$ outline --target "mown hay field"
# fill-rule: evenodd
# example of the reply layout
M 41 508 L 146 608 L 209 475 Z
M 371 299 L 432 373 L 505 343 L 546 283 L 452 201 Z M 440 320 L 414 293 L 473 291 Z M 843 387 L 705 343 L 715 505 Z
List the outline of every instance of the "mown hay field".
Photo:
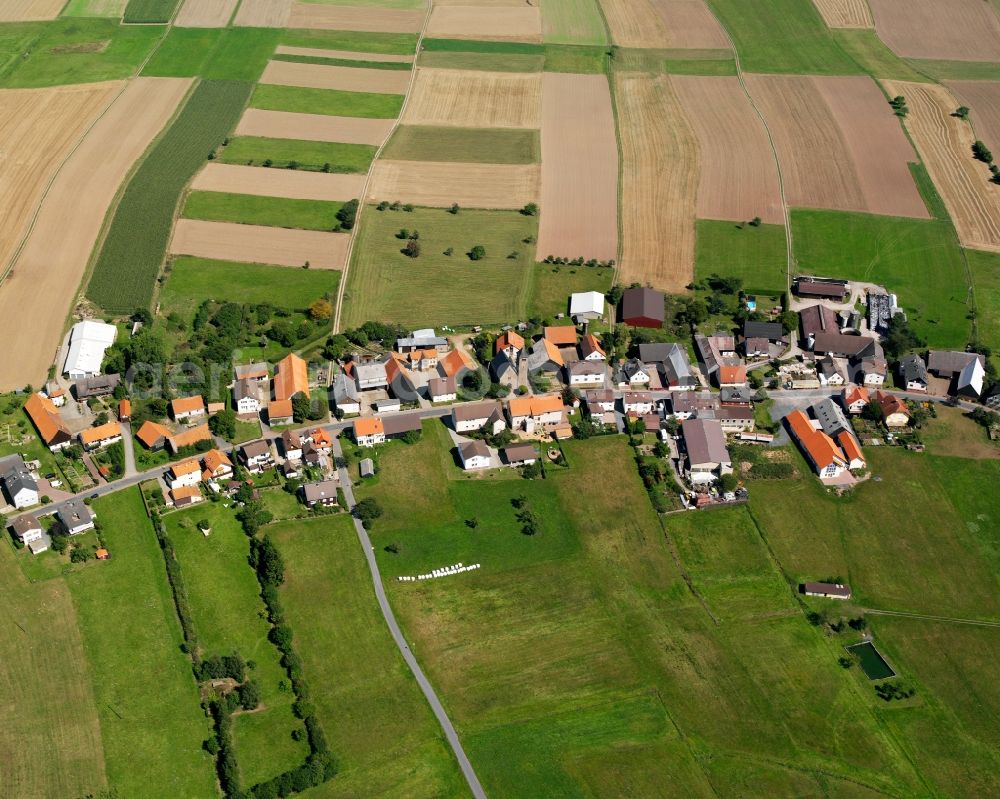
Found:
M 410 78 L 409 71 L 394 69 L 374 69 L 345 66 L 330 66 L 319 63 L 300 63 L 282 60 L 271 60 L 261 77 L 261 83 L 274 85 L 297 86 L 319 89 L 330 89 L 355 92 L 370 92 L 390 94 L 405 94 Z
M 290 15 L 282 26 L 297 29 L 310 29 L 394 33 L 417 33 L 421 28 L 426 13 L 422 10 L 352 6 L 337 6 L 311 3 L 295 2 L 292 6 Z
M 874 28 L 874 21 L 871 11 L 866 0 L 813 0 L 817 8 L 827 25 L 832 28 Z
M 235 132 L 237 136 L 249 136 L 358 144 L 368 144 L 376 147 L 382 144 L 394 125 L 394 119 L 373 119 L 358 117 L 342 117 L 319 114 L 296 113 L 248 108 L 241 118 Z
M 283 28 L 287 25 L 291 12 L 293 0 L 242 0 L 233 23 L 237 26 Z
M 415 161 L 394 161 L 379 159 L 372 169 L 368 198 L 373 201 L 396 201 L 424 206 L 448 208 L 457 203 L 461 207 L 488 209 L 519 209 L 530 203 L 537 203 L 539 199 L 540 169 L 535 164 L 493 164 Z
M 542 5 L 542 39 L 548 43 L 578 45 L 603 45 L 608 41 L 607 34 L 599 6 L 599 0 L 547 0 Z
M 741 278 L 745 292 L 777 296 L 787 291 L 787 257 L 785 227 L 778 224 L 763 224 L 757 227 L 726 221 L 699 219 L 697 225 L 695 279 L 700 281 L 714 275 Z
M 538 131 L 509 129 L 461 128 L 407 125 L 400 125 L 382 152 L 382 157 L 387 159 L 423 161 L 446 161 L 472 163 L 521 164 L 537 163 L 540 159 L 540 137 Z
M 315 141 L 299 139 L 241 136 L 235 136 L 217 154 L 215 160 L 221 163 L 230 164 L 268 166 L 279 169 L 291 168 L 306 171 L 333 173 L 362 173 L 367 171 L 375 154 L 376 147 L 372 145 Z
M 356 92 L 259 84 L 254 91 L 250 103 L 252 108 L 275 111 L 386 119 L 395 119 L 402 109 L 403 99 L 402 95 Z
M 99 251 L 86 295 L 105 311 L 130 312 L 150 304 L 156 279 L 165 256 L 175 213 L 183 190 L 210 152 L 215 149 L 232 130 L 250 94 L 251 84 L 226 81 L 203 81 L 196 88 L 175 120 L 147 154 L 124 190 Z
M 171 27 L 164 39 L 143 69 L 142 74 L 147 76 L 196 77 L 224 80 L 257 81 L 265 68 L 276 46 L 280 31 L 263 28 L 189 28 Z
M 233 222 L 265 226 L 327 231 L 336 229 L 339 225 L 336 215 L 344 203 L 332 201 L 291 199 L 208 191 L 191 191 L 187 197 L 181 214 L 186 218 L 213 221 Z
M 419 68 L 402 122 L 412 125 L 446 125 L 459 127 L 508 128 L 525 128 L 538 129 L 541 125 L 541 106 L 542 80 L 539 74 L 495 73 L 440 69 Z
M 478 40 L 542 41 L 542 14 L 539 7 L 526 4 L 515 6 L 471 5 L 463 6 L 434 4 L 426 30 L 426 35 L 436 38 L 468 38 Z

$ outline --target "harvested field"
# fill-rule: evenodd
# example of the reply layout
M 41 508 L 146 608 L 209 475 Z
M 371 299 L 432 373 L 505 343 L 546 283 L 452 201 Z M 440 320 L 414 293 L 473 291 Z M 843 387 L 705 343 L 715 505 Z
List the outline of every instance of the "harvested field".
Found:
M 50 20 L 57 17 L 65 4 L 65 0 L 5 0 L 0 5 L 0 22 L 11 22 L 41 20 Z
M 365 181 L 364 174 L 332 174 L 215 163 L 207 163 L 191 184 L 193 190 L 301 199 L 343 201 L 360 197 Z
M 792 206 L 857 211 L 927 219 L 928 214 L 907 166 L 914 158 L 914 153 L 884 97 L 868 77 L 774 76 L 748 75 L 747 84 L 771 131 L 781 164 L 787 203 Z
M 222 28 L 227 27 L 239 0 L 185 0 L 174 22 L 177 27 L 193 27 Z
M 542 99 L 542 175 L 540 227 L 536 252 L 542 257 L 549 255 L 605 260 L 618 258 L 617 196 L 618 166 L 617 143 L 609 87 L 605 76 L 544 73 Z
M 388 119 L 375 119 L 355 117 L 341 117 L 316 114 L 305 114 L 247 108 L 234 133 L 238 136 L 249 136 L 311 140 L 316 141 L 379 145 L 386 139 L 395 121 Z
M 426 34 L 432 37 L 454 39 L 541 41 L 542 35 L 542 21 L 540 8 L 525 4 L 517 6 L 470 5 L 450 5 L 442 6 L 435 4 L 428 22 Z
M 181 219 L 176 222 L 170 246 L 170 253 L 214 259 L 297 267 L 302 267 L 307 260 L 312 268 L 341 270 L 345 262 L 350 236 L 346 234 L 259 226 L 242 224 Z
M 892 95 L 903 94 L 911 111 L 905 123 L 913 138 L 936 188 L 945 203 L 963 245 L 1000 252 L 1000 186 L 989 181 L 990 175 L 985 165 L 973 159 L 971 149 L 974 139 L 970 125 L 950 115 L 959 104 L 944 86 L 896 81 L 883 81 L 885 88 Z
M 462 207 L 485 209 L 507 209 L 520 208 L 530 202 L 538 202 L 540 177 L 538 165 L 514 165 L 377 160 L 373 168 L 369 196 L 373 201 L 389 200 L 424 206 L 446 208 L 457 202 Z
M 546 43 L 578 45 L 605 45 L 609 39 L 599 7 L 599 0 L 546 0 L 542 5 L 542 29 L 543 39 Z
M 266 84 L 349 91 L 401 94 L 405 94 L 410 78 L 410 71 L 356 68 L 281 61 L 270 61 L 259 82 Z
M 670 80 L 704 153 L 726 153 L 727 157 L 705 157 L 701 163 L 697 199 L 697 217 L 706 219 L 746 221 L 758 216 L 766 223 L 782 224 L 784 220 L 776 165 L 765 129 L 735 77 L 671 76 Z
M 652 0 L 652 4 L 661 17 L 667 32 L 666 47 L 671 48 L 696 49 L 730 49 L 729 39 L 718 21 L 711 12 L 703 0 Z M 863 4 L 864 0 L 857 0 Z
M 867 0 L 813 0 L 814 4 L 828 26 L 832 28 L 874 28 L 874 22 Z
M 399 33 L 415 33 L 420 31 L 425 15 L 424 11 L 323 5 L 319 4 L 297 2 L 293 5 L 286 27 L 300 29 L 313 29 Z
M 994 152 L 1000 152 L 1000 81 L 960 81 L 956 80 L 943 82 L 960 103 L 971 109 L 971 118 L 975 128 L 976 135 Z
M 542 80 L 540 74 L 522 73 L 497 73 L 441 69 L 418 68 L 416 79 L 402 121 L 413 125 L 442 125 L 464 127 L 509 128 L 540 128 Z
M 648 48 L 665 48 L 669 37 L 663 18 L 657 11 L 650 0 L 600 0 L 613 42 L 621 47 Z
M 0 388 L 5 390 L 31 382 L 38 385 L 60 342 L 65 318 L 73 305 L 83 275 L 106 214 L 129 170 L 164 126 L 182 100 L 191 82 L 186 79 L 136 78 L 94 126 L 57 175 L 40 210 L 35 225 L 8 279 L 0 285 L 0 318 L 4 319 L 6 341 L 18 349 L 19 357 L 4 359 L 0 367 Z M 38 315 L 37 297 L 46 297 L 47 313 Z
M 384 54 L 339 50 L 321 48 L 280 45 L 276 48 L 275 53 L 281 55 L 292 55 L 321 58 L 328 58 L 346 60 L 391 62 L 392 63 L 410 63 L 414 60 L 412 55 Z
M 293 0 L 242 0 L 234 22 L 236 26 L 285 28 L 288 23 Z
M 991 4 L 982 0 L 950 0 L 946 3 L 935 0 L 870 0 L 876 29 L 883 42 L 898 55 L 908 58 L 936 59 L 966 61 L 1000 61 L 1000 20 Z
M 622 208 L 623 236 L 619 280 L 624 286 L 636 282 L 679 293 L 692 281 L 694 272 L 696 196 L 699 170 L 699 146 L 680 106 L 669 77 L 620 72 L 616 77 L 616 94 L 622 143 Z M 542 225 L 544 230 L 547 205 L 542 206 Z M 539 254 L 549 251 L 540 247 Z
M 402 125 L 397 128 L 391 140 L 380 155 L 384 158 L 394 160 L 510 164 L 524 164 L 537 163 L 540 159 L 540 139 L 538 131 L 515 129 L 500 129 L 410 126 Z

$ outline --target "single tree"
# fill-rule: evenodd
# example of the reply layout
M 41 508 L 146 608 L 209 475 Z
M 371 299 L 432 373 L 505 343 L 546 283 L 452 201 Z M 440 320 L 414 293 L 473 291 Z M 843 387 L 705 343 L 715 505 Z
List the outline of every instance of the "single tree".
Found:
M 471 248 L 469 254 L 469 258 L 474 261 L 478 261 L 485 257 L 486 253 L 485 246 L 478 244 Z

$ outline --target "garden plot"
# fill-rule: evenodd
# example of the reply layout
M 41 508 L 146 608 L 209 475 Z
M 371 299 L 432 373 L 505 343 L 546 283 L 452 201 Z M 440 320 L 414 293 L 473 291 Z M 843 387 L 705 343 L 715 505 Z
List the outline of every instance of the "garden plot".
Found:
M 185 0 L 174 22 L 177 27 L 192 27 L 223 28 L 227 26 L 240 0 Z
M 531 202 L 538 202 L 540 177 L 538 165 L 520 165 L 378 160 L 373 167 L 369 197 L 374 200 L 398 201 L 422 206 L 449 207 L 456 203 L 462 207 L 489 209 L 520 208 Z
M 242 0 L 234 21 L 236 26 L 283 28 L 287 25 L 291 11 L 293 0 Z
M 191 188 L 195 190 L 299 199 L 344 201 L 360 197 L 366 180 L 364 174 L 332 174 L 285 169 L 278 169 L 214 163 L 208 163 L 194 179 Z
M 259 82 L 266 84 L 349 91 L 405 94 L 410 80 L 410 72 L 403 70 L 370 69 L 281 61 L 270 61 Z
M 540 228 L 536 253 L 543 258 L 549 255 L 603 260 L 616 259 L 618 255 L 617 197 L 618 153 L 609 87 L 606 76 L 544 73 L 542 97 L 542 175 Z
M 470 5 L 434 5 L 427 27 L 427 35 L 438 38 L 492 40 L 542 41 L 542 21 L 540 9 L 536 6 L 525 4 L 514 6 Z
M 170 253 L 213 259 L 295 267 L 302 267 L 307 263 L 314 269 L 343 269 L 351 236 L 345 234 L 196 220 L 180 219 L 175 226 L 170 246 Z
M 390 133 L 395 120 L 354 117 L 344 117 L 276 111 L 247 108 L 235 131 L 237 136 L 247 136 L 361 144 L 379 146 Z
M 1000 61 L 1000 19 L 991 3 L 980 0 L 951 0 L 944 2 L 937 0 L 870 0 L 877 33 L 884 43 L 898 55 L 909 58 L 973 61 Z
M 828 26 L 832 28 L 874 28 L 874 22 L 867 0 L 813 0 L 814 4 Z
M 359 31 L 397 33 L 415 33 L 420 31 L 425 15 L 425 11 L 367 7 L 357 7 L 297 2 L 293 6 L 286 26 L 290 28 Z
M 402 122 L 413 125 L 445 125 L 463 127 L 506 128 L 540 128 L 541 118 L 542 76 L 536 73 L 511 73 L 419 68 Z

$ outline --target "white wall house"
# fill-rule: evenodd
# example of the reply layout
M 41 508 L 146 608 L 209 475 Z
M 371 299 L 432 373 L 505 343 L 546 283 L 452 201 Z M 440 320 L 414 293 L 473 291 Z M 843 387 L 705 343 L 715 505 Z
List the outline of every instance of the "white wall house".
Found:
M 188 460 L 173 465 L 165 477 L 171 489 L 194 486 L 200 482 L 201 478 L 201 467 L 197 460 Z
M 475 440 L 461 444 L 458 448 L 458 453 L 464 469 L 471 470 L 489 468 L 491 464 L 491 458 L 489 449 L 485 443 L 481 441 Z
M 655 402 L 651 394 L 643 392 L 626 392 L 623 396 L 623 409 L 625 413 L 635 413 L 639 415 L 644 415 L 652 413 L 655 406 Z

